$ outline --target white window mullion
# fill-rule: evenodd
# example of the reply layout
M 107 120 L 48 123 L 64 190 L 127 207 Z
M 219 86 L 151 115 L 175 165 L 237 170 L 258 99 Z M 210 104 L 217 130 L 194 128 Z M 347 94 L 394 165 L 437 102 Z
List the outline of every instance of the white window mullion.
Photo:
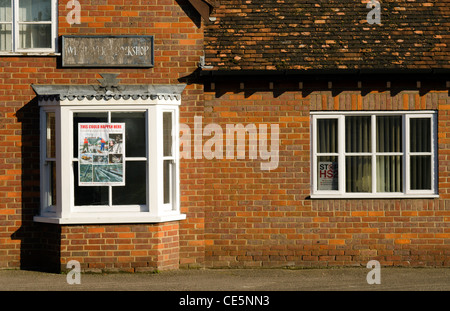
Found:
M 338 188 L 341 195 L 345 194 L 346 190 L 345 188 L 346 186 L 345 180 L 346 176 L 345 171 L 345 117 L 346 116 L 342 115 L 338 117 L 338 155 L 339 153 L 338 160 L 338 168 L 339 184 Z
M 337 112 L 333 113 L 325 112 L 312 112 L 312 154 L 313 166 L 312 179 L 313 185 L 312 188 L 312 198 L 359 198 L 368 197 L 406 197 L 410 198 L 417 197 L 437 197 L 438 188 L 437 183 L 438 176 L 437 165 L 436 138 L 437 136 L 436 125 L 436 114 L 432 111 L 410 111 L 406 112 L 402 111 L 392 112 L 381 111 L 369 112 L 359 112 Z M 319 190 L 317 172 L 320 156 L 330 156 L 332 154 L 318 153 L 318 132 L 319 128 L 317 120 L 322 119 L 338 119 L 338 126 L 339 130 L 338 141 L 339 183 L 339 191 L 334 192 L 323 190 Z M 345 121 L 346 116 L 371 115 L 371 152 L 347 153 L 344 149 L 346 140 L 345 133 Z M 352 192 L 347 193 L 345 188 L 346 184 L 346 156 L 367 157 L 371 157 L 372 166 L 371 171 L 372 176 L 371 178 L 372 186 L 371 191 L 366 193 Z M 401 137 L 401 146 L 402 150 L 388 150 L 389 152 L 377 152 L 377 116 L 393 115 L 402 116 Z M 384 157 L 389 160 L 392 157 L 402 157 L 402 173 L 400 177 L 402 180 L 402 187 L 397 190 L 392 189 L 387 192 L 377 192 L 377 185 L 378 179 L 377 172 L 379 169 L 383 170 L 384 166 L 377 169 L 377 164 L 378 157 Z M 411 150 L 410 139 L 414 133 L 411 133 L 411 123 L 414 118 L 425 119 L 429 118 L 431 128 L 430 137 L 427 138 L 427 142 L 431 139 L 431 147 L 426 149 L 420 147 L 413 152 Z M 411 173 L 420 174 L 420 171 L 412 171 L 413 169 L 418 170 L 421 168 L 411 168 L 412 160 L 423 161 L 431 166 L 431 172 L 423 170 L 423 175 L 427 180 L 417 180 L 418 184 L 417 189 L 412 190 Z M 390 179 L 385 182 L 399 182 L 398 177 L 395 178 L 390 175 L 385 177 Z M 424 156 L 423 160 L 419 159 L 412 159 L 413 156 Z M 431 185 L 428 183 L 428 178 L 431 178 Z M 421 140 L 420 135 L 415 139 Z M 424 124 L 419 121 L 416 124 Z M 386 132 L 386 136 L 392 133 Z M 398 190 L 402 192 L 393 192 Z M 421 186 L 424 181 L 426 183 Z
M 12 33 L 13 35 L 13 52 L 17 50 L 19 46 L 19 28 L 18 24 L 19 18 L 19 5 L 18 1 L 13 1 L 13 23 L 12 21 L 13 29 Z

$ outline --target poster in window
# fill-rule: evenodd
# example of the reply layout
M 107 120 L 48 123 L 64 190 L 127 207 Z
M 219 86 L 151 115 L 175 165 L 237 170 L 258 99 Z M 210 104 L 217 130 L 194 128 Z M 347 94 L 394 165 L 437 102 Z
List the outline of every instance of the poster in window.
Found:
M 338 190 L 338 163 L 336 162 L 319 162 L 318 179 L 318 190 Z
M 125 123 L 79 123 L 79 135 L 78 139 L 79 153 L 79 171 L 78 182 L 80 186 L 121 186 L 125 185 L 125 167 L 124 163 L 125 141 Z

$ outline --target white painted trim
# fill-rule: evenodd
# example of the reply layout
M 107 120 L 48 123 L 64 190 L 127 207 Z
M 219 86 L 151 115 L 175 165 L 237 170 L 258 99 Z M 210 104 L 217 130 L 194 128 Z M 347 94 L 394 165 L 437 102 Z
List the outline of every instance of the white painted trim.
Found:
M 107 215 L 103 214 L 90 215 L 86 214 L 76 214 L 74 213 L 65 218 L 53 217 L 36 216 L 32 219 L 36 222 L 44 223 L 61 224 L 104 224 L 127 223 L 159 223 L 164 222 L 177 221 L 186 219 L 186 215 L 184 214 L 162 215 L 158 216 L 144 215 L 141 213 L 134 215 L 130 213 L 126 215 L 112 215 L 111 213 Z
M 19 49 L 19 1 L 14 0 L 12 3 L 12 19 L 11 23 L 12 27 L 12 52 L 4 51 L 0 52 L 0 56 L 27 56 L 50 55 L 55 56 L 60 55 L 60 53 L 56 53 L 58 48 L 58 0 L 51 0 L 51 6 L 52 10 L 51 15 L 51 21 L 39 22 L 20 22 L 20 24 L 51 24 L 51 48 L 41 48 Z
M 342 198 L 381 198 L 434 198 L 439 197 L 438 193 L 437 140 L 437 131 L 436 126 L 437 115 L 436 111 L 427 110 L 427 111 L 334 111 L 319 111 L 311 112 L 311 156 L 312 162 L 311 185 L 311 198 L 323 199 Z M 401 155 L 403 158 L 403 193 L 376 193 L 376 156 L 380 155 Z M 345 157 L 348 155 L 362 155 L 371 156 L 372 160 L 372 188 L 371 192 L 363 193 L 349 193 L 345 192 Z M 348 153 L 344 151 L 345 145 L 345 116 L 371 115 L 372 152 L 368 153 Z M 403 141 L 402 152 L 384 153 L 380 153 L 376 152 L 376 115 L 401 115 L 403 124 L 402 137 Z M 431 118 L 431 123 L 432 143 L 431 152 L 417 152 L 411 153 L 409 150 L 409 120 L 412 118 Z M 321 191 L 317 189 L 317 156 L 337 156 L 339 165 L 339 190 L 335 191 Z M 423 155 L 431 156 L 431 175 L 432 190 L 410 190 L 410 184 L 409 164 L 411 155 Z M 338 119 L 338 153 L 317 153 L 317 119 Z

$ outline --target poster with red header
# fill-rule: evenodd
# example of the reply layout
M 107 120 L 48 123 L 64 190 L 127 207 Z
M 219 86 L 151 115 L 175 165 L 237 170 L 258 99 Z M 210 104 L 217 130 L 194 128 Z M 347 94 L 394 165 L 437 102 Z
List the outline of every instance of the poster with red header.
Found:
M 79 163 L 78 172 L 78 182 L 79 186 L 121 186 L 125 185 L 125 167 L 124 163 L 125 143 L 125 123 L 79 123 L 78 128 Z
M 318 190 L 338 190 L 338 163 L 336 162 L 319 162 L 318 177 Z

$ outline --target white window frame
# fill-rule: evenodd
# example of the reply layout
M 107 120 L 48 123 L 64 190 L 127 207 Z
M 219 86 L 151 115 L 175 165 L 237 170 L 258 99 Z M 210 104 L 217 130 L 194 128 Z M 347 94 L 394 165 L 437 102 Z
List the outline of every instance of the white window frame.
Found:
M 12 4 L 12 22 L 2 22 L 2 24 L 11 24 L 12 30 L 12 51 L 7 51 L 1 50 L 0 55 L 43 55 L 56 54 L 57 48 L 58 48 L 57 44 L 58 38 L 57 39 L 58 19 L 57 20 L 58 12 L 58 0 L 51 0 L 51 6 L 52 10 L 51 15 L 51 21 L 41 22 L 19 22 L 19 0 L 11 0 Z M 51 44 L 52 44 L 50 48 L 37 48 L 19 49 L 19 24 L 51 24 Z
M 178 126 L 180 100 L 160 97 L 143 100 L 133 100 L 130 104 L 130 99 L 108 100 L 75 100 L 53 101 L 40 102 L 41 110 L 41 171 L 45 172 L 46 131 L 46 116 L 48 112 L 55 112 L 56 134 L 56 206 L 49 206 L 48 199 L 51 190 L 47 174 L 41 174 L 41 206 L 40 215 L 34 217 L 34 221 L 41 222 L 64 224 L 115 223 L 154 223 L 186 219 L 186 215 L 180 213 L 179 186 L 179 149 Z M 147 181 L 147 204 L 143 205 L 75 206 L 74 186 L 77 181 L 74 177 L 73 166 L 78 164 L 78 159 L 73 157 L 73 114 L 80 112 L 146 112 L 146 157 L 132 158 L 125 157 L 125 160 L 146 161 L 147 165 L 146 177 Z M 172 187 L 173 191 L 171 204 L 163 204 L 163 171 L 161 163 L 163 163 L 163 130 L 162 113 L 167 111 L 173 112 L 173 127 L 172 138 L 173 158 Z
M 438 191 L 437 124 L 437 115 L 436 111 L 335 111 L 329 112 L 321 111 L 311 112 L 310 126 L 311 130 L 311 157 L 312 161 L 311 184 L 311 198 L 388 198 L 439 198 Z M 372 157 L 372 192 L 345 192 L 345 161 L 346 155 L 363 155 Z M 376 192 L 376 155 L 402 155 L 403 158 L 402 163 L 403 168 L 402 175 L 403 180 L 402 182 L 403 192 Z M 381 115 L 389 115 L 402 116 L 402 123 L 403 127 L 402 134 L 402 152 L 396 152 L 382 153 L 376 151 L 376 126 L 375 117 Z M 371 135 L 372 145 L 371 152 L 363 153 L 345 153 L 345 116 L 371 116 Z M 431 155 L 431 190 L 414 190 L 410 189 L 410 176 L 409 169 L 410 155 Z M 417 153 L 419 152 L 410 152 L 409 134 L 410 118 L 430 118 L 431 134 L 431 152 Z M 337 119 L 338 121 L 338 149 L 336 153 L 317 153 L 317 119 Z M 336 156 L 338 159 L 338 190 L 319 190 L 317 179 L 317 158 L 320 156 Z

